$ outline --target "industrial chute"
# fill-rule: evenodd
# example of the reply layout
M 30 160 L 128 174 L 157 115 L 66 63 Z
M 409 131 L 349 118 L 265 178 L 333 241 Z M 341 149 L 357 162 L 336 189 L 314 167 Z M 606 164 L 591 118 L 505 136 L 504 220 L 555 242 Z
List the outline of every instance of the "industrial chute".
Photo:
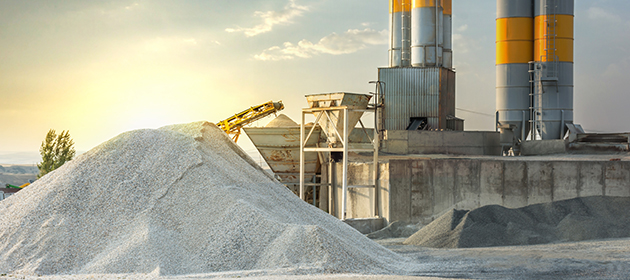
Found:
M 231 136 L 232 140 L 235 142 L 237 142 L 240 135 L 242 127 L 250 124 L 258 120 L 284 109 L 284 106 L 281 101 L 276 102 L 270 101 L 265 103 L 255 106 L 249 108 L 226 119 L 220 121 L 216 123 L 217 126 Z

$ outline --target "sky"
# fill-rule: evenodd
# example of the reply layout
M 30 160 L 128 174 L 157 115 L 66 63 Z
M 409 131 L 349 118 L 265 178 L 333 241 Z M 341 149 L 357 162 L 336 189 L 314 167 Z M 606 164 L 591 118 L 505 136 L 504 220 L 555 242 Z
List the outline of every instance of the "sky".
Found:
M 304 94 L 342 91 L 362 93 L 374 92 L 374 86 L 368 82 L 377 79 L 377 68 L 387 66 L 388 32 L 388 0 L 251 0 L 228 1 L 99 0 L 95 1 L 71 0 L 0 0 L 0 163 L 36 163 L 40 144 L 49 129 L 69 130 L 78 151 L 86 151 L 125 131 L 204 120 L 217 122 L 249 107 L 269 101 L 282 100 L 286 109 L 281 112 L 299 122 L 301 109 L 307 106 Z M 574 121 L 592 132 L 630 131 L 630 0 L 575 0 L 575 60 Z M 494 130 L 495 94 L 495 32 L 496 0 L 453 0 L 453 42 L 454 64 L 457 74 L 456 97 L 457 116 L 465 119 L 465 130 Z M 238 142 L 246 151 L 255 150 L 245 136 Z M 273 118 L 267 118 L 254 124 L 260 127 Z

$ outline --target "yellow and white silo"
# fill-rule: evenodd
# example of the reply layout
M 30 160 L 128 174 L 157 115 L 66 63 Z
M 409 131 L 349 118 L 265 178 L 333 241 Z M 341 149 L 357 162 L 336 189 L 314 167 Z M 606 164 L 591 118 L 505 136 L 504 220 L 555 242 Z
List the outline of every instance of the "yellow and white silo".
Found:
M 529 62 L 534 60 L 534 24 L 533 11 L 534 5 L 533 0 L 497 0 L 496 39 L 496 106 L 499 124 L 511 126 L 515 137 L 523 140 L 529 130 L 530 110 L 530 91 Z
M 389 67 L 405 67 L 410 66 L 410 59 L 411 53 L 410 49 L 411 39 L 411 0 L 390 0 L 389 6 L 390 34 L 389 63 Z
M 452 0 L 443 0 L 443 67 L 447 68 L 452 69 L 453 56 L 452 49 Z
M 422 67 L 433 66 L 438 67 L 442 65 L 443 45 L 443 40 L 444 36 L 443 29 L 443 8 L 441 0 L 413 0 L 411 10 L 411 65 L 415 67 Z
M 533 113 L 532 120 L 535 128 L 534 132 L 541 139 L 561 139 L 564 135 L 566 123 L 573 123 L 573 65 L 574 23 L 574 0 L 537 0 L 534 7 L 535 23 L 535 37 L 534 58 L 536 62 L 533 66 Z

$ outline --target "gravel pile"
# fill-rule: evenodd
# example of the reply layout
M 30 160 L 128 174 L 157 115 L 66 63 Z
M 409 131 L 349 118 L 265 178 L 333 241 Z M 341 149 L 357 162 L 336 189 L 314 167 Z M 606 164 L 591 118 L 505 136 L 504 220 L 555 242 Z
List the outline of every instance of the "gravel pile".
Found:
M 366 235 L 368 238 L 373 239 L 399 238 L 405 238 L 409 237 L 422 228 L 422 224 L 417 224 L 409 223 L 402 221 L 394 221 L 384 228 L 377 231 L 372 232 Z
M 630 237 L 630 197 L 615 197 L 593 196 L 533 205 L 515 209 L 511 209 L 496 205 L 485 206 L 471 211 L 463 210 L 452 210 L 448 212 L 405 240 L 403 244 L 439 248 L 458 248 L 542 244 L 556 242 L 589 240 L 611 238 Z
M 0 203 L 0 273 L 55 275 L 150 273 L 154 275 L 176 275 L 251 270 L 273 273 L 311 274 L 316 273 L 404 273 L 404 259 L 370 240 L 342 222 L 301 200 L 264 172 L 215 125 L 205 122 L 165 127 L 157 130 L 140 130 L 124 133 L 80 156 L 37 181 L 26 189 Z

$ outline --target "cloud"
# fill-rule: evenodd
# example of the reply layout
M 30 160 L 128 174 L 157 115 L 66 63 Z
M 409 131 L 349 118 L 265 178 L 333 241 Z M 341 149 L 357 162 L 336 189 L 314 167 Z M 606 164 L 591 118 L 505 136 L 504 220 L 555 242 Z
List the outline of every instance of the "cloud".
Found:
M 387 44 L 388 40 L 388 30 L 378 31 L 367 28 L 363 30 L 351 29 L 341 34 L 333 33 L 321 39 L 315 44 L 307 40 L 302 40 L 295 44 L 289 42 L 285 42 L 282 47 L 276 46 L 264 50 L 261 54 L 255 55 L 255 59 L 259 60 L 268 61 L 286 60 L 298 58 L 308 58 L 318 54 L 328 54 L 337 55 L 353 53 L 365 48 L 369 45 L 376 45 Z
M 598 20 L 603 20 L 610 21 L 618 23 L 623 23 L 624 21 L 620 16 L 616 15 L 613 14 L 599 7 L 590 7 L 587 12 L 589 19 Z
M 257 25 L 251 28 L 245 28 L 241 27 L 233 28 L 228 28 L 224 31 L 231 32 L 242 32 L 248 37 L 254 36 L 271 31 L 275 25 L 291 23 L 294 18 L 301 16 L 304 12 L 309 10 L 309 6 L 301 6 L 296 4 L 294 0 L 289 0 L 289 3 L 280 11 L 268 11 L 264 12 L 260 11 L 256 11 L 254 15 L 263 19 L 263 23 Z
M 625 25 L 626 28 L 630 28 L 630 21 L 629 21 L 618 15 L 599 7 L 590 7 L 587 12 L 588 18 L 594 20 L 601 22 L 606 22 L 614 24 L 621 26 Z
M 134 3 L 130 5 L 125 7 L 126 10 L 131 10 L 140 6 L 139 5 L 138 3 Z

